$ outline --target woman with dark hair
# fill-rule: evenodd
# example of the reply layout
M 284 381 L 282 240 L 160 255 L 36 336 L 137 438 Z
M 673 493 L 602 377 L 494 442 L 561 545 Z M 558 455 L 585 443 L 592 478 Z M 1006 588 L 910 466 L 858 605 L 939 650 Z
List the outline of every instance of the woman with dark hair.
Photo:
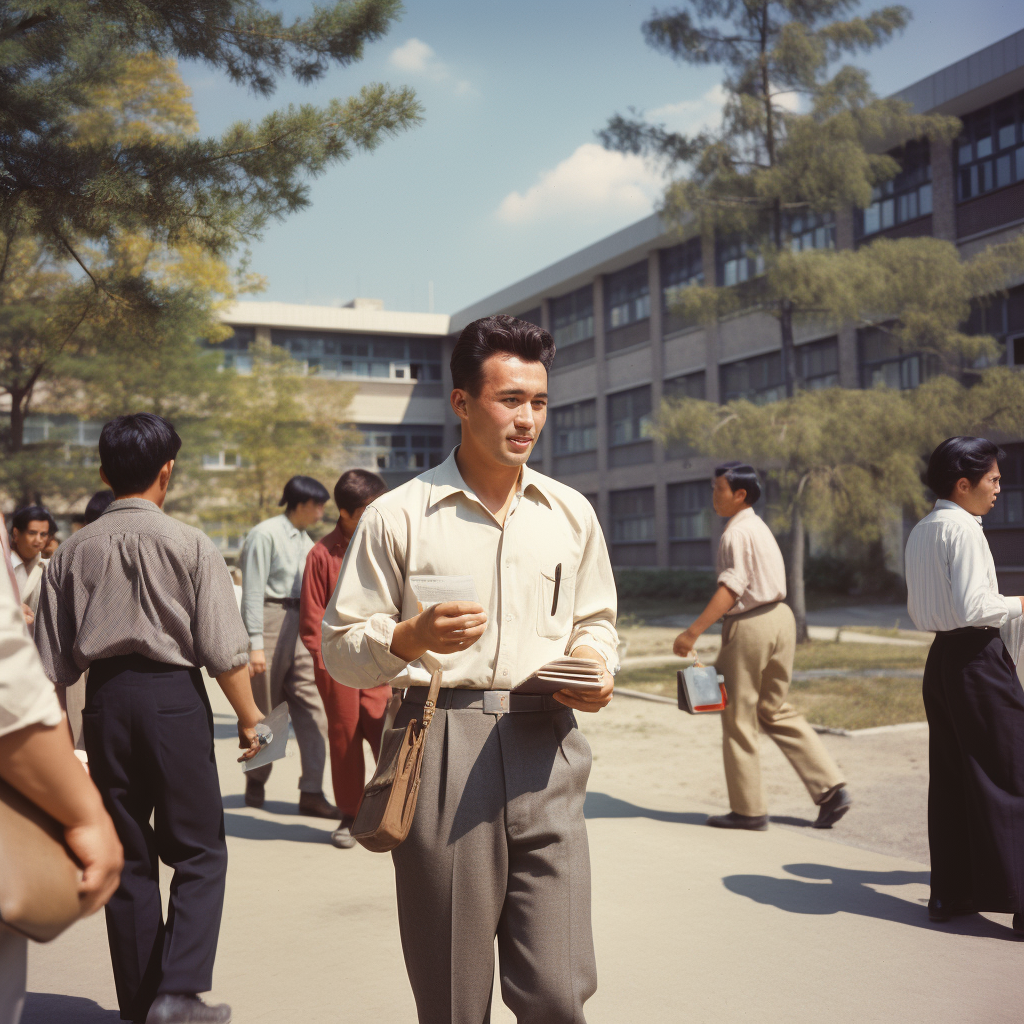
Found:
M 930 456 L 926 482 L 938 498 L 932 512 L 914 527 L 905 550 L 909 614 L 919 629 L 936 632 L 924 672 L 923 695 L 930 732 L 929 836 L 931 868 L 930 920 L 945 922 L 953 915 L 987 911 L 1013 914 L 1013 932 L 1024 936 L 1024 698 L 1007 645 L 1024 611 L 1023 599 L 999 594 L 994 562 L 980 520 L 992 508 L 1000 491 L 999 459 L 1005 454 L 991 440 L 960 436 L 945 439 Z

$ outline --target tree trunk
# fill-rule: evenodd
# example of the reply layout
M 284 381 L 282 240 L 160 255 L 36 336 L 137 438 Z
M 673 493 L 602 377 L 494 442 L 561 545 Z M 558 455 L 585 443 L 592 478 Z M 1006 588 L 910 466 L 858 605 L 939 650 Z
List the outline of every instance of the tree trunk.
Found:
M 793 306 L 789 300 L 782 300 L 780 304 L 780 318 L 782 376 L 785 387 L 786 397 L 792 397 L 795 392 L 797 377 L 796 357 L 793 336 Z
M 793 514 L 791 537 L 791 549 L 788 570 L 788 601 L 796 619 L 796 633 L 797 643 L 804 643 L 808 641 L 804 576 L 804 561 L 806 536 L 800 511 L 797 506 Z

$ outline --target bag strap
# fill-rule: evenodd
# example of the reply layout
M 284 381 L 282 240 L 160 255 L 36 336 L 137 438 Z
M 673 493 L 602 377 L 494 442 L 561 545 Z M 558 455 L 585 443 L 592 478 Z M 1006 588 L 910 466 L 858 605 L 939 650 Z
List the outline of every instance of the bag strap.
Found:
M 439 667 L 432 675 L 430 684 L 427 696 L 424 702 L 424 709 L 422 719 L 422 725 L 424 730 L 428 727 L 435 711 L 442 678 L 442 672 Z

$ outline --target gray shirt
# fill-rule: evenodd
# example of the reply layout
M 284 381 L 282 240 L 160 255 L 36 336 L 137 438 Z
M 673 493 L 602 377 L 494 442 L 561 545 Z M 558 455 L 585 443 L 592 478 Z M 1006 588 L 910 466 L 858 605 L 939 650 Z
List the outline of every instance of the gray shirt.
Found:
M 263 650 L 263 605 L 266 598 L 299 600 L 306 558 L 314 543 L 307 533 L 293 525 L 284 513 L 257 524 L 247 535 L 240 561 L 243 574 L 242 616 L 253 650 Z
M 95 660 L 137 653 L 160 663 L 205 668 L 215 676 L 248 662 L 247 640 L 235 600 L 233 584 L 222 555 L 204 533 L 165 515 L 153 502 L 135 498 L 114 501 L 97 521 L 81 529 L 57 549 L 44 578 L 36 621 L 35 638 L 46 674 L 58 685 L 70 686 Z

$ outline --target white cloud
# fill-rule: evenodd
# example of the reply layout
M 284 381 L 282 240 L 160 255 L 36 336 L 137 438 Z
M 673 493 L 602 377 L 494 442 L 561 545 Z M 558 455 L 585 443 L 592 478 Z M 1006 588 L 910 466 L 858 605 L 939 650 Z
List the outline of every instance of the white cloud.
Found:
M 664 105 L 646 112 L 645 118 L 649 123 L 666 125 L 669 130 L 685 134 L 693 134 L 703 129 L 717 126 L 720 120 L 722 109 L 726 100 L 725 90 L 719 83 L 698 98 Z
M 416 38 L 411 38 L 390 53 L 389 62 L 398 69 L 413 75 L 418 75 L 434 82 L 452 84 L 456 93 L 462 95 L 471 91 L 473 86 L 466 80 L 456 80 L 448 64 L 438 58 L 435 51 L 426 43 Z
M 664 186 L 663 178 L 640 157 L 609 151 L 594 143 L 580 145 L 568 158 L 540 174 L 538 181 L 522 193 L 514 191 L 505 196 L 495 213 L 498 219 L 509 224 L 519 224 L 583 214 L 591 215 L 626 214 L 641 216 L 651 211 Z

